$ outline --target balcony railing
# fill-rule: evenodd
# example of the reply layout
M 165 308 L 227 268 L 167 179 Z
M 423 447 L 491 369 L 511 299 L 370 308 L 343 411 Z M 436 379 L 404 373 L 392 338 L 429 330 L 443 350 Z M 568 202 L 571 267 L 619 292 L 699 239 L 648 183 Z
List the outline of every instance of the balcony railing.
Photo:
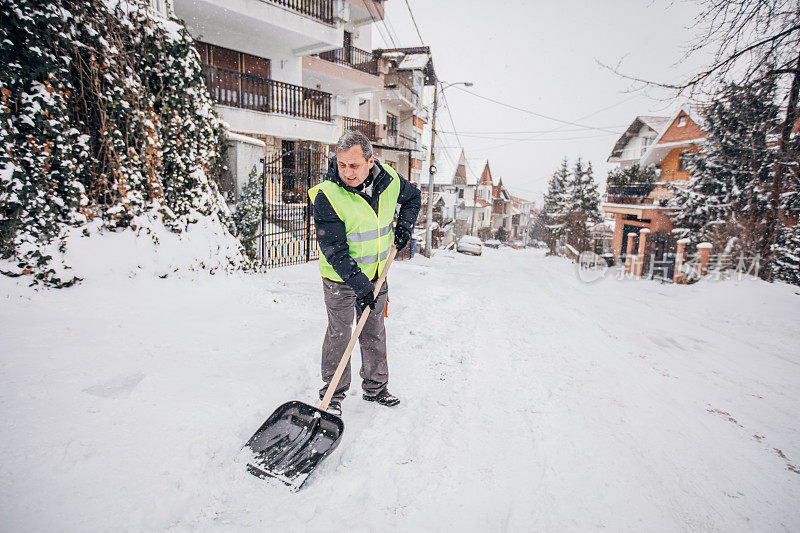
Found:
M 624 185 L 608 185 L 603 201 L 608 203 L 627 204 L 638 205 L 647 204 L 651 204 L 655 201 L 649 195 L 654 188 L 654 184 L 646 183 L 632 183 Z
M 404 78 L 395 73 L 384 76 L 384 87 L 397 90 L 405 98 L 416 106 L 418 97 L 418 93 L 413 88 Z
M 364 134 L 369 139 L 374 142 L 377 141 L 377 125 L 376 123 L 360 119 L 347 117 L 343 117 L 343 131 L 351 130 L 358 131 Z
M 384 141 L 386 145 L 399 148 L 416 150 L 419 149 L 416 138 L 413 136 L 397 130 L 390 130 L 385 124 L 382 127 Z
M 349 66 L 358 70 L 377 76 L 378 74 L 378 62 L 377 58 L 372 52 L 368 52 L 352 46 L 350 46 L 320 53 L 319 57 L 327 61 Z
M 204 64 L 203 69 L 211 95 L 218 104 L 258 111 L 325 121 L 331 121 L 331 95 L 325 92 L 239 72 Z
M 613 195 L 609 193 L 606 193 L 601 200 L 605 203 L 621 204 L 638 205 L 651 205 L 654 203 L 654 199 L 649 197 L 635 196 L 631 196 Z
M 334 20 L 333 9 L 333 0 L 267 0 L 273 3 L 285 7 L 328 24 L 333 24 Z
M 632 184 L 620 185 L 608 185 L 606 193 L 609 198 L 634 198 L 643 199 L 647 197 L 656 185 L 652 183 L 630 183 Z

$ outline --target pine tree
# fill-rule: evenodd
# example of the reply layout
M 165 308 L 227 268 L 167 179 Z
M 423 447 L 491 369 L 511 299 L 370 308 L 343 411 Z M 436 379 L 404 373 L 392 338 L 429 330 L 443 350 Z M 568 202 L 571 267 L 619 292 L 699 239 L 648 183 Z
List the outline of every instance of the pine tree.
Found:
M 800 224 L 796 224 L 790 228 L 782 226 L 778 241 L 773 248 L 775 260 L 774 269 L 774 278 L 780 280 L 796 285 L 800 285 Z
M 508 234 L 504 226 L 500 226 L 496 232 L 496 239 L 502 242 L 506 242 L 508 238 Z
M 553 175 L 548 183 L 548 189 L 544 199 L 544 204 L 541 216 L 544 224 L 544 238 L 545 242 L 548 246 L 550 255 L 554 253 L 557 241 L 566 233 L 566 226 L 565 219 L 567 211 L 567 185 L 570 177 L 570 173 L 567 159 L 565 156 L 560 167 Z
M 701 151 L 687 154 L 687 163 L 692 177 L 685 186 L 677 186 L 673 205 L 680 209 L 673 218 L 677 227 L 681 228 L 694 238 L 711 241 L 718 252 L 752 257 L 758 255 L 767 267 L 760 274 L 768 278 L 771 252 L 767 236 L 772 225 L 778 223 L 770 214 L 770 196 L 776 152 L 773 143 L 769 142 L 779 126 L 779 106 L 775 103 L 776 89 L 774 81 L 769 79 L 756 85 L 729 84 L 723 88 L 717 98 L 704 111 L 706 137 Z
M 584 169 L 583 160 L 579 157 L 576 161 L 575 165 L 569 176 L 566 186 L 563 208 L 565 215 L 565 225 L 568 237 L 568 243 L 581 251 L 590 248 L 590 225 L 599 222 L 602 218 L 599 211 L 600 198 L 590 161 Z

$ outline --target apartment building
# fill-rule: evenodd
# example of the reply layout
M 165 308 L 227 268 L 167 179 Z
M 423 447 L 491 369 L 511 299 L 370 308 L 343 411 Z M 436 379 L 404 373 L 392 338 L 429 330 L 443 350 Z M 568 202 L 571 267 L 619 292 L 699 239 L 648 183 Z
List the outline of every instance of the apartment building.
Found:
M 413 182 L 420 184 L 423 180 L 423 161 L 427 158 L 426 147 L 422 138 L 424 125 L 428 122 L 428 112 L 423 103 L 423 94 L 425 86 L 432 86 L 437 82 L 429 47 L 409 47 L 411 48 L 379 49 L 374 51 L 376 58 L 386 69 L 383 79 L 383 90 L 377 93 L 370 102 L 364 102 L 359 110 L 363 116 L 369 116 L 380 124 L 375 144 L 378 157 L 391 165 Z
M 219 113 L 229 128 L 229 158 L 234 189 L 226 191 L 233 201 L 244 184 L 251 168 L 263 158 L 274 159 L 273 166 L 285 181 L 302 166 L 324 167 L 325 157 L 345 128 L 358 128 L 374 139 L 378 126 L 361 116 L 363 104 L 385 88 L 379 63 L 371 51 L 371 25 L 384 18 L 383 0 L 173 0 L 174 15 L 185 22 L 196 42 L 209 88 Z M 312 148 L 319 155 L 311 163 L 298 155 L 301 148 Z M 284 192 L 293 188 L 283 185 Z
M 414 181 L 420 183 L 425 150 L 421 135 L 428 116 L 422 100 L 424 87 L 433 85 L 436 80 L 429 48 L 423 47 L 373 50 L 372 27 L 384 18 L 384 0 L 150 0 L 153 12 L 182 19 L 194 39 L 200 57 L 207 86 L 219 114 L 226 124 L 228 173 L 220 187 L 231 206 L 237 202 L 253 170 L 263 193 L 264 205 L 255 248 L 257 256 L 266 266 L 280 266 L 314 260 L 318 255 L 306 190 L 323 180 L 335 143 L 345 130 L 359 130 L 372 140 L 377 157 Z

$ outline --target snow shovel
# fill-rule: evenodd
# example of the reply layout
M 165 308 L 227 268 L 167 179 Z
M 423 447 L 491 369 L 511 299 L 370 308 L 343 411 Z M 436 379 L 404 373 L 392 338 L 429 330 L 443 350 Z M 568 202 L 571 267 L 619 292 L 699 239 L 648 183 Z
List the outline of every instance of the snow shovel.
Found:
M 300 488 L 319 462 L 332 453 L 339 444 L 344 428 L 343 419 L 326 411 L 346 366 L 356 342 L 370 313 L 363 312 L 318 409 L 301 401 L 290 401 L 280 406 L 263 424 L 248 441 L 245 446 L 251 453 L 247 468 L 250 473 L 260 478 L 276 478 L 296 491 Z M 390 266 L 397 252 L 393 244 L 389 256 L 374 289 L 376 299 L 384 282 Z M 383 312 L 377 309 L 373 312 Z

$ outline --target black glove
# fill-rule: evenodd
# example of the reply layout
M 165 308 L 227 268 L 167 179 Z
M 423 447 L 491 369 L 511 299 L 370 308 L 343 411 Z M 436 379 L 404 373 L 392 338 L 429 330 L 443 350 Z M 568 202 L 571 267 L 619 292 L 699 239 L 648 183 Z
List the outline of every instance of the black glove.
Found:
M 371 288 L 369 292 L 364 295 L 364 296 L 357 298 L 357 305 L 359 306 L 360 312 L 364 313 L 364 310 L 368 307 L 372 310 L 374 310 L 376 306 L 376 301 L 373 294 L 373 289 Z
M 402 250 L 407 244 L 409 240 L 411 235 L 409 230 L 403 226 L 398 225 L 395 229 L 394 243 L 398 251 Z

